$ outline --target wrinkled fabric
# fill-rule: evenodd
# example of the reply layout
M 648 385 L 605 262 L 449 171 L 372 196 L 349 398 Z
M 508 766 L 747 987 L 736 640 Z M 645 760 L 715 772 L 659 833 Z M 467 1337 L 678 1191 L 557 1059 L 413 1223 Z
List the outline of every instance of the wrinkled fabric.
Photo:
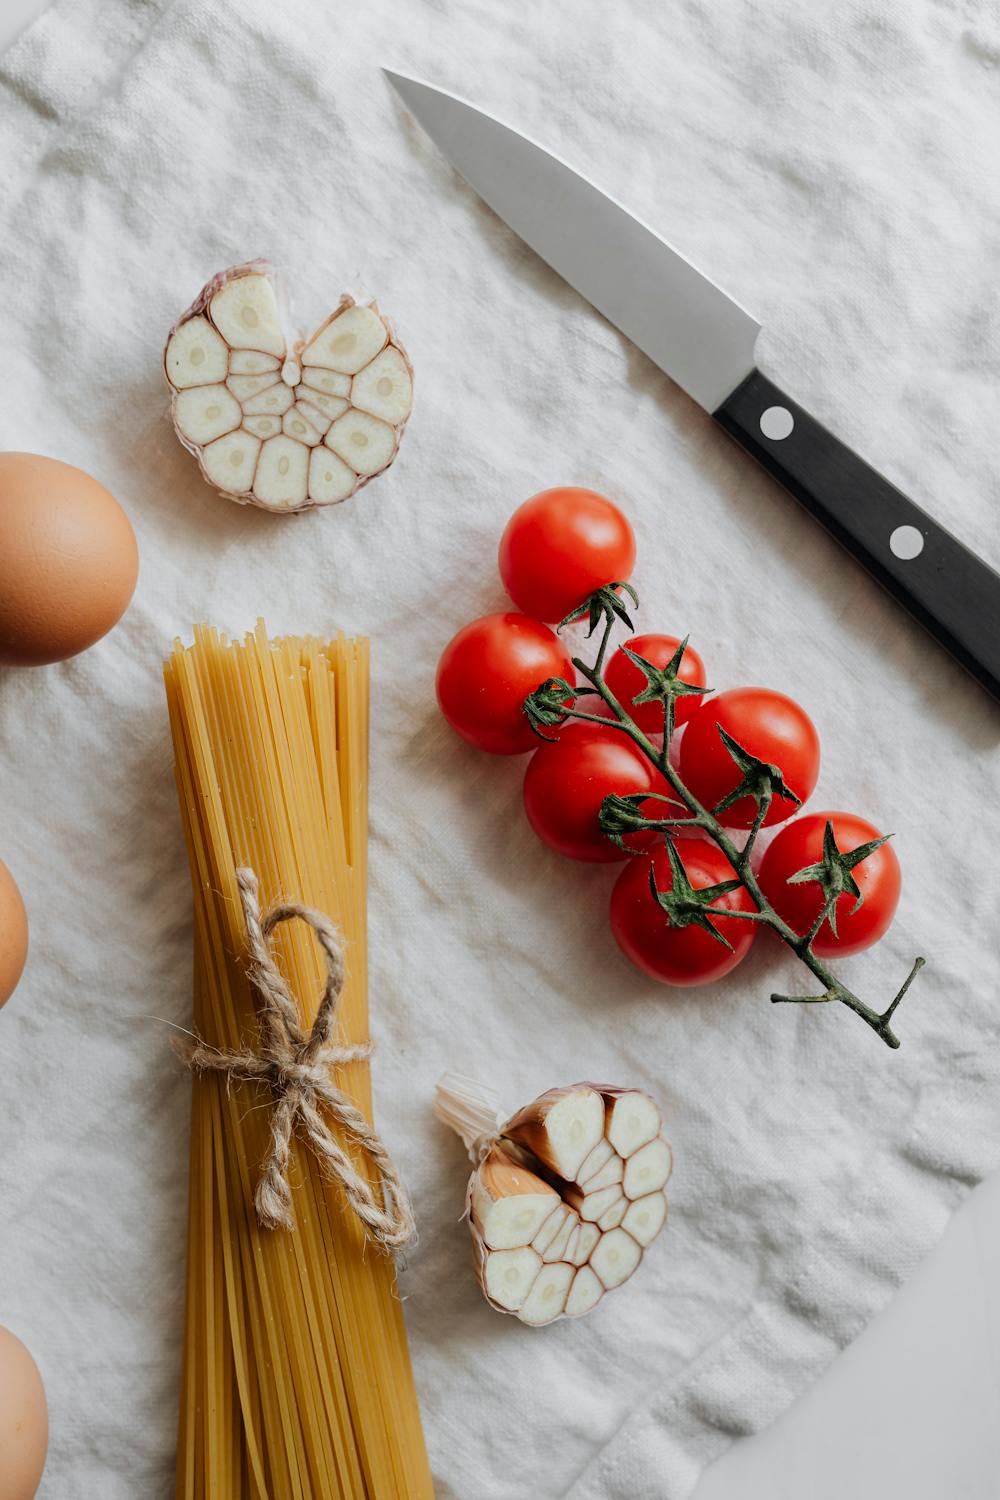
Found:
M 136 599 L 116 631 L 80 658 L 45 670 L 0 672 L 0 852 L 21 884 L 33 926 L 29 969 L 0 1020 L 0 1319 L 27 1340 L 46 1375 L 53 1434 L 42 1500 L 131 1500 L 171 1495 L 183 1299 L 189 1079 L 171 1057 L 166 1024 L 190 1018 L 191 906 L 160 675 L 163 654 L 200 619 L 239 632 L 263 614 L 272 632 L 368 632 L 373 640 L 371 947 L 377 1122 L 412 1188 L 422 1235 L 401 1282 L 428 1439 L 441 1500 L 681 1500 L 714 1452 L 770 1421 L 864 1325 L 936 1240 L 959 1196 L 1000 1160 L 996 936 L 1000 710 L 666 379 L 538 260 L 453 176 L 378 73 L 386 62 L 463 92 L 582 166 L 761 316 L 761 367 L 996 565 L 1000 564 L 996 428 L 1000 28 L 989 6 L 925 0 L 808 0 L 542 5 L 376 0 L 352 8 L 257 0 L 73 0 L 45 15 L 0 63 L 0 283 L 5 371 L 0 443 L 78 463 L 118 495 L 138 533 L 143 563 Z M 612 869 L 568 864 L 536 843 L 519 809 L 522 762 L 479 755 L 450 734 L 433 705 L 436 656 L 459 625 L 504 605 L 494 555 L 504 520 L 522 497 L 561 481 L 594 486 L 619 500 L 638 532 L 639 629 L 692 634 L 714 686 L 762 682 L 799 698 L 820 728 L 824 765 L 813 807 L 852 809 L 895 831 L 905 888 L 896 924 L 878 949 L 842 965 L 858 992 L 884 1006 L 919 951 L 929 962 L 898 1013 L 899 1053 L 837 1007 L 771 1007 L 768 994 L 802 987 L 798 965 L 763 938 L 739 971 L 706 992 L 665 992 L 624 964 L 606 929 Z M 263 253 L 279 267 L 301 331 L 316 326 L 344 290 L 379 299 L 416 364 L 416 407 L 395 468 L 344 506 L 284 520 L 234 505 L 209 490 L 170 429 L 160 358 L 165 333 L 212 272 Z M 662 1101 L 676 1156 L 669 1225 L 634 1279 L 585 1320 L 533 1331 L 488 1309 L 470 1273 L 463 1150 L 431 1117 L 433 1085 L 446 1066 L 488 1079 L 512 1110 L 551 1085 L 591 1077 L 645 1087 Z

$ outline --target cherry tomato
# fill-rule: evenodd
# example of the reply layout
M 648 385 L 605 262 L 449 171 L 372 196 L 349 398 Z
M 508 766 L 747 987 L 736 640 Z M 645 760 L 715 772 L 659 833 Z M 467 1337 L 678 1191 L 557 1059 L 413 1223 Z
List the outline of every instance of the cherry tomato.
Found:
M 499 568 L 504 587 L 515 604 L 526 613 L 547 622 L 559 623 L 597 589 L 611 582 L 628 580 L 635 562 L 635 540 L 629 521 L 611 501 L 596 492 L 579 488 L 556 488 L 541 492 L 522 504 L 509 519 L 499 547 Z
M 756 936 L 756 924 L 736 918 L 710 918 L 732 946 L 732 950 L 695 925 L 675 927 L 650 891 L 649 873 L 652 864 L 659 891 L 672 890 L 673 880 L 666 846 L 660 843 L 650 856 L 634 857 L 618 877 L 612 893 L 610 911 L 612 933 L 623 954 L 649 976 L 669 985 L 688 987 L 713 982 L 731 971 L 746 955 Z M 697 891 L 735 877 L 731 866 L 715 845 L 703 839 L 690 839 L 677 846 L 688 880 Z M 716 898 L 712 905 L 730 910 L 755 910 L 754 904 L 743 887 Z
M 619 647 L 613 654 L 605 670 L 605 683 L 617 699 L 629 712 L 639 728 L 648 734 L 664 733 L 664 715 L 662 703 L 650 702 L 632 707 L 632 701 L 648 684 L 644 674 Z M 661 669 L 669 663 L 680 644 L 680 639 L 666 635 L 648 634 L 629 638 L 624 644 L 633 652 Z M 689 645 L 683 655 L 679 671 L 680 680 L 691 685 L 706 685 L 705 670 L 701 656 Z M 684 695 L 675 699 L 675 726 L 683 724 L 703 701 L 702 695 Z
M 758 877 L 761 888 L 779 915 L 799 934 L 807 933 L 825 903 L 821 885 L 817 881 L 789 884 L 789 876 L 822 860 L 825 824 L 830 820 L 838 849 L 843 855 L 880 836 L 878 828 L 854 814 L 830 812 L 803 815 L 780 830 L 764 854 Z M 861 952 L 883 938 L 893 919 L 901 891 L 901 874 L 898 860 L 891 844 L 883 844 L 850 870 L 864 898 L 860 908 L 853 910 L 857 897 L 846 891 L 838 897 L 836 912 L 837 936 L 825 920 L 812 945 L 818 957 L 845 956 Z
M 523 700 L 546 679 L 559 676 L 572 684 L 575 674 L 568 653 L 556 635 L 546 625 L 516 612 L 487 615 L 466 626 L 448 643 L 439 662 L 436 685 L 439 706 L 448 723 L 471 744 L 496 754 L 521 754 L 540 744 L 523 711 Z
M 629 857 L 600 830 L 598 817 L 604 797 L 613 793 L 621 795 L 658 791 L 669 792 L 669 787 L 634 744 L 617 731 L 576 722 L 559 731 L 559 739 L 536 750 L 526 770 L 523 792 L 526 815 L 539 838 L 555 851 L 575 859 L 610 863 Z M 627 840 L 636 848 L 648 847 L 656 835 L 638 832 Z M 663 816 L 664 804 L 654 800 L 642 810 L 649 816 Z
M 786 695 L 764 688 L 746 687 L 727 690 L 705 701 L 691 717 L 680 742 L 679 769 L 682 780 L 705 808 L 712 810 L 742 780 L 742 774 L 717 732 L 719 724 L 750 754 L 779 768 L 788 787 L 804 802 L 813 791 L 819 775 L 820 747 L 816 729 L 804 711 Z M 749 794 L 721 813 L 718 820 L 730 828 L 749 828 L 755 820 L 756 806 Z M 781 822 L 794 814 L 798 805 L 786 797 L 774 797 L 765 820 L 767 825 Z

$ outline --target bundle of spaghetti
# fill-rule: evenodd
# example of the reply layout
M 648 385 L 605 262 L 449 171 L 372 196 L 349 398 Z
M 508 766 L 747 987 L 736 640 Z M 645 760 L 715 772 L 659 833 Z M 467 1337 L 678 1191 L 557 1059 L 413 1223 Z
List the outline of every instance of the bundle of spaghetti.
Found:
M 269 1141 L 270 1102 L 265 1089 L 208 1072 L 193 1074 L 186 1312 L 176 1494 L 186 1500 L 420 1500 L 433 1494 L 392 1259 L 370 1243 L 339 1186 L 323 1177 L 316 1154 L 294 1140 L 290 1168 L 294 1229 L 261 1228 L 252 1197 Z M 165 672 L 179 794 L 191 867 L 195 906 L 194 1031 L 208 1045 L 229 1051 L 256 1045 L 257 1021 L 235 872 L 243 865 L 256 871 L 264 910 L 280 900 L 298 901 L 329 915 L 343 934 L 348 974 L 338 1013 L 340 1034 L 350 1044 L 367 1040 L 366 918 L 368 642 L 361 639 L 268 639 L 262 623 L 240 643 L 201 626 L 190 649 L 176 643 Z M 307 923 L 292 920 L 273 929 L 272 949 L 309 1028 L 326 976 L 319 946 Z M 332 1080 L 371 1120 L 371 1088 L 367 1061 L 337 1065 Z M 342 1139 L 356 1165 L 374 1180 L 361 1155 Z

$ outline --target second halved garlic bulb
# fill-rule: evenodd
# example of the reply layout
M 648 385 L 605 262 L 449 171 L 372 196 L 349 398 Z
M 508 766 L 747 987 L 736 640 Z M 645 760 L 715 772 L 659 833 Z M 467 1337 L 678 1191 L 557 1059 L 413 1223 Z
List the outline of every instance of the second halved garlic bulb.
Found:
M 220 273 L 209 282 L 169 336 L 164 356 L 165 372 L 172 391 L 172 416 L 179 439 L 197 458 L 207 481 L 231 499 L 286 513 L 342 501 L 389 466 L 395 456 L 412 403 L 412 368 L 375 303 L 363 307 L 347 296 L 312 336 L 288 346 L 281 323 L 272 275 L 265 262 L 254 262 Z
M 642 1091 L 585 1083 L 551 1090 L 501 1125 L 491 1092 L 451 1072 L 438 1083 L 435 1113 L 461 1136 L 475 1164 L 468 1188 L 467 1209 L 473 1240 L 475 1267 L 485 1295 L 493 1306 L 535 1326 L 589 1312 L 605 1294 L 627 1281 L 666 1221 L 665 1186 L 672 1168 L 671 1150 L 661 1132 L 662 1120 L 655 1102 Z

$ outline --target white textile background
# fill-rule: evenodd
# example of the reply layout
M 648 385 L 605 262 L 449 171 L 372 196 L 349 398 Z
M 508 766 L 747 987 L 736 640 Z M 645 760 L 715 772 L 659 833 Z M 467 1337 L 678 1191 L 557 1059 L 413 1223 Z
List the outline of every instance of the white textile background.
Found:
M 56 668 L 0 674 L 0 848 L 30 907 L 33 949 L 24 983 L 0 1018 L 0 1316 L 39 1357 L 52 1403 L 52 1447 L 43 1500 L 127 1500 L 170 1495 L 182 1304 L 188 1085 L 154 1016 L 184 1023 L 189 1013 L 190 905 L 158 666 L 173 637 L 201 618 L 238 631 L 263 614 L 272 630 L 370 632 L 374 653 L 371 939 L 378 1120 L 414 1191 L 422 1238 L 403 1281 L 416 1372 L 441 1500 L 681 1500 L 714 1451 L 771 1420 L 887 1299 L 937 1237 L 963 1189 L 1000 1164 L 995 952 L 1000 711 L 660 374 L 523 247 L 453 175 L 397 103 L 377 69 L 384 62 L 455 87 L 579 164 L 738 294 L 763 319 L 762 366 L 998 566 L 996 434 L 1000 22 L 985 4 L 804 0 L 534 4 L 372 0 L 364 6 L 77 0 L 45 15 L 0 65 L 0 297 L 5 363 L 0 446 L 50 453 L 95 473 L 128 508 L 143 551 L 139 591 L 122 625 L 88 654 Z M 844 966 L 865 996 L 888 998 L 919 950 L 930 960 L 897 1018 L 904 1046 L 892 1054 L 846 1011 L 772 1009 L 766 994 L 796 984 L 795 966 L 765 942 L 729 980 L 704 994 L 660 991 L 620 961 L 605 928 L 610 872 L 568 865 L 536 845 L 519 811 L 520 763 L 481 757 L 451 737 L 433 707 L 434 662 L 454 628 L 503 603 L 493 557 L 505 516 L 528 493 L 557 482 L 587 483 L 618 498 L 637 526 L 642 629 L 690 630 L 716 686 L 756 680 L 791 692 L 813 713 L 825 746 L 817 808 L 851 808 L 896 831 L 906 884 L 897 923 L 879 949 Z M 344 290 L 378 296 L 415 361 L 418 403 L 396 467 L 347 506 L 284 521 L 234 506 L 210 492 L 170 432 L 159 361 L 163 335 L 212 271 L 261 253 L 282 267 L 303 325 L 316 323 Z M 513 1108 L 551 1084 L 594 1075 L 647 1087 L 664 1102 L 677 1160 L 670 1227 L 633 1282 L 586 1320 L 533 1332 L 485 1307 L 469 1271 L 462 1151 L 430 1118 L 433 1083 L 446 1065 L 489 1077 Z

